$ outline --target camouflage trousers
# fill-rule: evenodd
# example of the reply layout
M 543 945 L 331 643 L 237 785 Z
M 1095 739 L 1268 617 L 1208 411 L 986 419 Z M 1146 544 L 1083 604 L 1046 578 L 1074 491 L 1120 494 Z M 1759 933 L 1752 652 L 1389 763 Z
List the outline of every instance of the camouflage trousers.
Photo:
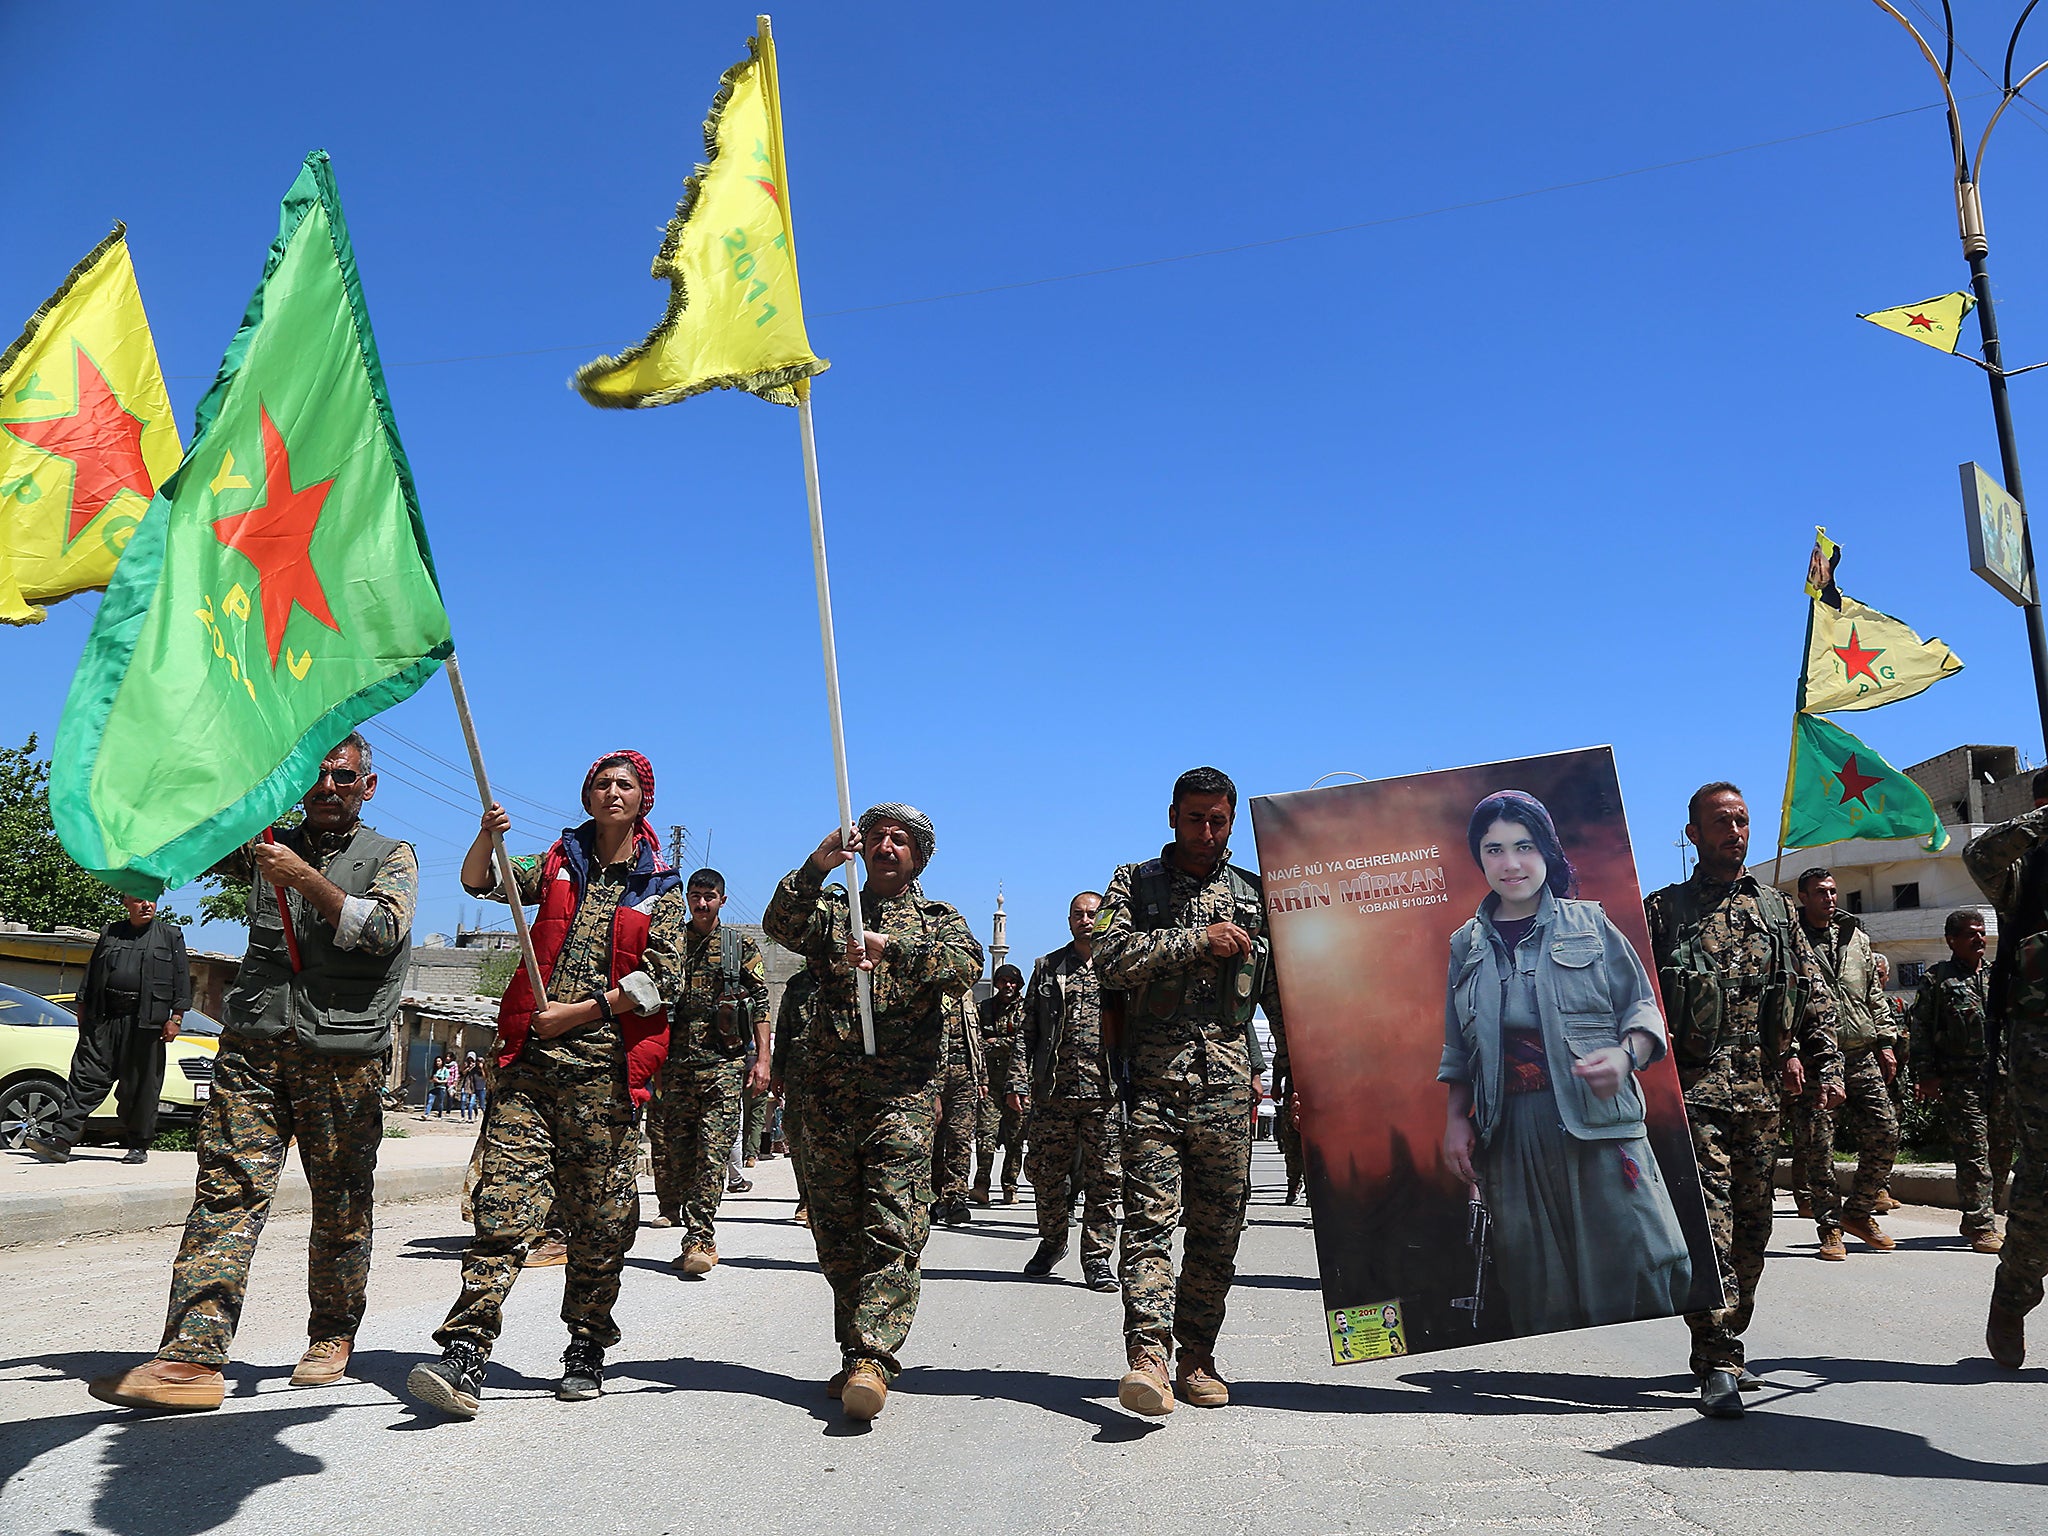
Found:
M 1116 1238 L 1122 1185 L 1118 1104 L 1113 1100 L 1049 1099 L 1035 1106 L 1031 1118 L 1032 1133 L 1025 1159 L 1036 1202 L 1040 1240 L 1061 1249 L 1066 1246 L 1077 1159 L 1085 1202 L 1081 1246 L 1081 1262 L 1109 1261 Z
M 2003 1198 L 2014 1161 L 2013 1119 L 2008 1101 L 2008 1084 L 2003 1077 L 1986 1082 L 1981 1061 L 1945 1066 L 1939 1073 L 1941 1117 L 1955 1164 L 1960 1230 L 1969 1237 L 1994 1230 L 1994 1208 Z
M 726 1188 L 728 1156 L 741 1123 L 744 1061 L 730 1060 L 703 1067 L 667 1062 L 661 1072 L 661 1091 L 649 1105 L 649 1125 L 657 1208 L 681 1227 L 684 1244 L 715 1244 L 715 1219 Z
M 2008 1030 L 2011 1050 L 2010 1108 L 2016 1146 L 2005 1239 L 1993 1287 L 1993 1301 L 2023 1315 L 2041 1303 L 2048 1270 L 2048 1017 L 2012 1018 Z
M 1275 1140 L 1283 1157 L 1288 1194 L 1290 1198 L 1300 1191 L 1304 1177 L 1303 1147 L 1299 1128 L 1294 1122 L 1287 1102 L 1283 1100 L 1277 1103 L 1273 1123 Z
M 1253 1094 L 1249 1080 L 1149 1081 L 1138 1085 L 1122 1134 L 1124 1222 L 1121 1240 L 1121 1275 L 1127 1344 L 1167 1355 L 1176 1337 L 1185 1349 L 1201 1355 L 1213 1350 L 1223 1322 L 1247 1203 Z M 1173 1272 L 1171 1242 L 1184 1214 L 1187 1231 L 1178 1283 Z
M 528 1248 L 550 1223 L 561 1231 L 568 1249 L 561 1315 L 572 1337 L 610 1348 L 621 1337 L 612 1317 L 623 1267 L 637 1225 L 637 1139 L 622 1067 L 579 1075 L 558 1069 L 534 1071 L 517 1062 L 501 1073 L 480 1134 L 484 1157 L 470 1198 L 475 1232 L 462 1262 L 461 1293 L 433 1339 L 443 1347 L 460 1340 L 489 1351 L 502 1329 L 503 1308 Z
M 1824 1108 L 1818 1086 L 1787 1102 L 1791 1133 L 1791 1160 L 1795 1193 L 1808 1193 L 1819 1232 L 1839 1231 L 1844 1220 L 1861 1221 L 1873 1216 L 1876 1199 L 1889 1180 L 1899 1147 L 1899 1125 L 1875 1049 L 1865 1049 L 1844 1052 L 1846 1102 L 1836 1110 Z M 1835 1177 L 1834 1156 L 1838 1116 L 1841 1124 L 1854 1126 L 1858 1163 L 1848 1200 L 1842 1200 Z
M 1732 1303 L 1719 1309 L 1685 1315 L 1692 1334 L 1691 1367 L 1697 1375 L 1715 1369 L 1740 1369 L 1745 1359 L 1742 1337 L 1751 1319 L 1772 1228 L 1775 1166 L 1779 1115 L 1773 1113 L 1686 1106 L 1725 1301 Z
M 1011 1078 L 1012 1050 L 991 1048 L 985 1053 L 984 1066 L 989 1092 L 978 1106 L 975 1128 L 977 1166 L 973 1183 L 976 1192 L 985 1196 L 994 1180 L 1006 1193 L 1014 1196 L 1024 1162 L 1024 1139 L 1027 1110 L 1009 1108 L 1006 1086 Z M 1002 1166 L 997 1179 L 996 1155 L 999 1148 L 1002 1153 Z
M 900 1368 L 897 1356 L 912 1326 L 920 1291 L 920 1257 L 929 1233 L 938 1067 L 931 1058 L 834 1052 L 815 1055 L 806 1064 L 800 1099 L 804 1132 L 807 1205 L 819 1262 L 834 1294 L 834 1331 L 844 1365 L 872 1360 L 892 1381 Z
M 963 1061 L 944 1066 L 938 1085 L 938 1121 L 933 1143 L 932 1185 L 939 1203 L 964 1202 L 968 1196 L 976 1133 L 982 1100 L 968 1064 Z
M 256 1041 L 229 1034 L 218 1051 L 213 1094 L 199 1124 L 195 1197 L 173 1269 L 168 1317 L 158 1358 L 223 1367 L 245 1300 L 249 1267 L 272 1200 L 289 1143 L 296 1137 L 311 1195 L 312 1221 L 308 1259 L 309 1339 L 352 1339 L 363 1317 L 371 1254 L 374 1172 L 382 1136 L 383 1057 L 320 1055 L 294 1038 Z

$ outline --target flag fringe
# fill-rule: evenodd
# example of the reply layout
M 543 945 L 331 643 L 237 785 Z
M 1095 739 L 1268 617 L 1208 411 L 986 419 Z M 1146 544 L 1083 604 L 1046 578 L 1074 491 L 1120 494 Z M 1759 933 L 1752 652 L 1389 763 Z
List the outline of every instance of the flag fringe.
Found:
M 125 237 L 126 227 L 124 222 L 116 221 L 111 232 L 71 269 L 58 289 L 31 316 L 16 340 L 0 353 L 0 377 L 4 377 L 10 367 L 34 342 L 41 325 L 110 250 Z
M 714 389 L 735 388 L 751 392 L 774 403 L 795 406 L 798 397 L 794 386 L 826 369 L 826 361 L 817 359 L 749 373 L 707 377 L 687 385 L 629 396 L 599 394 L 586 386 L 586 380 L 629 366 L 663 344 L 687 311 L 689 298 L 676 256 L 699 197 L 702 179 L 710 172 L 719 155 L 718 137 L 724 113 L 744 72 L 759 66 L 762 57 L 759 37 L 749 37 L 747 57 L 724 70 L 703 127 L 706 158 L 687 179 L 649 274 L 670 284 L 671 291 L 664 315 L 644 341 L 616 355 L 603 355 L 578 369 L 571 382 L 589 403 L 606 409 L 635 409 L 667 405 Z

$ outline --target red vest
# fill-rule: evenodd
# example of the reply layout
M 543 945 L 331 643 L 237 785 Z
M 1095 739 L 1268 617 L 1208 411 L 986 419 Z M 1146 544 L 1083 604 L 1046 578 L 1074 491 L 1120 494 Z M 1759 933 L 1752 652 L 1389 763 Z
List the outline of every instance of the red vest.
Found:
M 580 905 L 586 882 L 579 877 L 588 865 L 587 851 L 571 835 L 557 842 L 542 859 L 539 909 L 531 933 L 543 977 L 549 980 Z M 657 898 L 680 880 L 644 843 L 637 846 L 640 858 L 612 920 L 609 980 L 613 984 L 637 969 L 651 929 L 651 912 Z M 651 1014 L 619 1013 L 618 1022 L 626 1052 L 628 1089 L 634 1105 L 645 1103 L 650 1095 L 648 1084 L 665 1059 L 669 1042 L 669 1015 L 665 1009 Z M 535 1001 L 524 965 L 514 971 L 501 1000 L 497 1031 L 497 1064 L 502 1070 L 518 1059 L 528 1036 Z

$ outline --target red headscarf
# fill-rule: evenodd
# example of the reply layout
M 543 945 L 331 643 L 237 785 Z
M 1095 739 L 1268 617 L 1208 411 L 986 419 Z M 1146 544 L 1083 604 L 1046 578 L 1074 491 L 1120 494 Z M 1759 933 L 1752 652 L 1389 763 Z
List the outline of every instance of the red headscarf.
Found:
M 643 795 L 642 811 L 635 824 L 635 840 L 644 839 L 655 852 L 657 868 L 662 866 L 660 841 L 647 817 L 653 806 L 655 797 L 655 780 L 651 764 L 645 756 L 631 749 L 621 749 L 603 755 L 590 766 L 583 783 L 580 801 L 586 811 L 590 810 L 589 797 L 594 780 L 603 768 L 623 764 L 631 768 L 638 779 Z

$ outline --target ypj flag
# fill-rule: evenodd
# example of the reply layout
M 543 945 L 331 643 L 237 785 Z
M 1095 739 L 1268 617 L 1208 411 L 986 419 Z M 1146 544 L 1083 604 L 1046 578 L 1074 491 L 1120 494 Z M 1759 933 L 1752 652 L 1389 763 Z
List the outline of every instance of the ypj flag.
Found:
M 1801 713 L 1795 718 L 1792 774 L 1781 827 L 1781 846 L 1802 849 L 1854 839 L 1924 838 L 1927 852 L 1940 852 L 1950 838 L 1927 794 L 1854 736 L 1819 716 Z
M 1960 339 L 1961 322 L 1975 306 L 1974 296 L 1964 292 L 1952 292 L 1922 302 L 1864 314 L 1857 317 L 1950 354 L 1954 353 Z
M 601 407 L 632 408 L 665 405 L 714 388 L 736 388 L 792 406 L 806 381 L 829 366 L 812 352 L 803 320 L 786 177 L 773 42 L 764 24 L 761 35 L 748 41 L 748 56 L 725 72 L 703 128 L 706 160 L 686 182 L 651 272 L 672 285 L 666 314 L 645 341 L 616 356 L 602 357 L 579 369 L 573 381 L 586 400 Z
M 122 550 L 161 482 L 179 463 L 179 438 L 121 224 L 80 261 L 0 358 L 0 623 L 40 623 L 47 611 L 36 605 L 107 586 Z
M 68 696 L 53 751 L 50 803 L 59 835 L 74 861 L 120 890 L 147 896 L 184 883 L 265 828 L 310 786 L 322 758 L 357 724 L 416 692 L 453 647 L 406 456 L 397 433 L 330 164 L 316 151 L 287 193 L 260 283 L 196 417 L 195 443 L 134 534 L 103 601 Z

